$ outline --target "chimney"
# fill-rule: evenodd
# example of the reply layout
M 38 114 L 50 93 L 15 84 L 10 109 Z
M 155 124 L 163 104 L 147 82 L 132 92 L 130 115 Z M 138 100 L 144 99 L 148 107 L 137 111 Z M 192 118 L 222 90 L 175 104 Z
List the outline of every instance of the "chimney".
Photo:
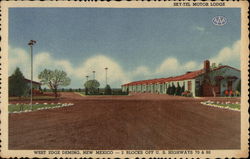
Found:
M 207 73 L 210 71 L 210 61 L 209 60 L 205 60 L 204 63 L 204 72 Z

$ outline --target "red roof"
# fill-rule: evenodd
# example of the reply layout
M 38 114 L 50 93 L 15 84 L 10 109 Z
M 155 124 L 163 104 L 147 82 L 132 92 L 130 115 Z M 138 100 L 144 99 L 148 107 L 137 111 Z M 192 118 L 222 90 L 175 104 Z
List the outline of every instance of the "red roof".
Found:
M 40 82 L 32 81 L 32 83 L 40 85 L 42 84 Z M 24 78 L 25 81 L 30 83 L 31 81 L 31 80 Z M 10 76 L 9 77 L 10 79 Z
M 193 79 L 203 74 L 204 72 L 204 70 L 202 69 L 194 71 L 191 72 L 188 72 L 185 74 L 173 77 L 163 78 L 154 79 L 138 81 L 132 82 L 125 84 L 122 85 L 122 86 L 137 85 L 149 84 L 162 83 L 174 81 L 179 81 L 184 80 Z M 220 69 L 227 67 L 235 70 L 239 71 L 241 70 L 232 67 L 230 66 L 224 65 L 222 66 L 221 66 L 212 70 L 212 71 Z
M 195 71 L 192 72 L 189 72 L 183 75 L 177 76 L 171 79 L 171 81 L 177 81 L 182 80 L 193 79 L 204 73 L 203 69 Z
M 33 81 L 31 82 L 35 84 L 41 85 L 41 83 L 39 82 Z M 25 82 L 26 81 L 30 83 L 31 81 L 31 80 L 25 78 Z

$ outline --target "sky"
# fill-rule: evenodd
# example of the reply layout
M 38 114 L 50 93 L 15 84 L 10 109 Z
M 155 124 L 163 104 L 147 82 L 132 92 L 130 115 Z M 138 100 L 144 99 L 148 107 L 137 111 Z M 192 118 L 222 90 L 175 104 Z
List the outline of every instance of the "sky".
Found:
M 189 71 L 201 69 L 204 60 L 208 59 L 212 62 L 226 64 L 240 69 L 240 9 L 236 8 L 194 8 L 149 8 L 145 9 L 141 8 L 9 8 L 9 75 L 12 74 L 16 67 L 20 67 L 26 78 L 30 78 L 30 49 L 27 44 L 31 39 L 37 41 L 33 49 L 34 57 L 34 79 L 39 82 L 38 74 L 46 68 L 51 70 L 58 69 L 66 71 L 71 80 L 71 84 L 67 88 L 82 88 L 88 74 L 92 80 L 92 70 L 96 71 L 96 78 L 101 84 L 103 88 L 105 84 L 105 72 L 104 68 L 108 66 L 108 83 L 113 88 L 118 88 L 123 84 L 131 81 L 172 76 L 179 75 Z M 227 18 L 227 24 L 221 26 L 217 26 L 212 23 L 212 18 L 221 15 Z

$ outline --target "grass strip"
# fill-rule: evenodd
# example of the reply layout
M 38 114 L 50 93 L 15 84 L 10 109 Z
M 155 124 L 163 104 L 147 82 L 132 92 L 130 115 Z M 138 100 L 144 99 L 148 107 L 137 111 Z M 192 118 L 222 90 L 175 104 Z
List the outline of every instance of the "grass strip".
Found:
M 18 112 L 22 111 L 31 110 L 31 105 L 27 104 L 10 104 L 8 108 L 8 109 L 10 113 L 14 112 Z M 37 109 L 42 108 L 46 109 L 45 108 L 47 109 L 53 107 L 60 106 L 63 104 L 33 104 L 32 106 L 32 110 L 39 110 Z

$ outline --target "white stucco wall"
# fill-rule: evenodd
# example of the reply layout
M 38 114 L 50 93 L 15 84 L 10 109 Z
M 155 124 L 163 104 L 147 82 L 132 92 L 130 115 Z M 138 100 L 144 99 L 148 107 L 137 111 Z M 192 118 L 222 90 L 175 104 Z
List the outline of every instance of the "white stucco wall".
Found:
M 191 81 L 191 91 L 194 97 L 195 95 L 196 97 L 197 93 L 196 87 L 200 87 L 201 83 L 202 84 L 204 77 L 202 74 L 201 76 L 199 76 L 194 79 L 185 80 L 177 81 L 166 82 L 161 84 L 160 83 L 152 84 L 148 84 L 129 86 L 122 86 L 122 90 L 126 92 L 128 87 L 129 91 L 138 92 L 149 92 L 154 93 L 158 92 L 161 93 L 166 94 L 167 88 L 172 85 L 172 82 L 177 88 L 177 83 L 179 82 L 180 87 L 182 87 L 184 83 L 185 87 L 185 91 L 189 90 L 188 89 L 188 81 Z M 236 76 L 238 79 L 233 82 L 232 86 L 233 90 L 237 90 L 236 89 L 241 77 L 240 71 L 228 67 L 224 67 L 224 68 L 214 71 L 210 74 L 209 73 L 210 78 L 214 78 L 214 76 L 225 76 L 223 77 L 232 76 Z M 221 95 L 224 95 L 224 92 L 227 88 L 227 84 L 228 84 L 226 79 L 223 79 L 221 82 Z
M 220 90 L 221 96 L 224 96 L 225 89 L 226 91 L 228 88 L 228 79 L 227 81 L 226 77 L 231 76 L 235 76 L 239 79 L 233 81 L 232 85 L 232 89 L 235 90 L 236 90 L 237 86 L 240 81 L 241 77 L 241 72 L 237 70 L 230 68 L 223 68 L 219 70 L 218 70 L 216 74 L 220 74 L 220 72 L 222 76 L 226 78 L 222 80 L 221 81 L 221 92 Z
M 232 86 L 233 90 L 237 90 L 236 89 L 241 77 L 241 74 L 239 70 L 236 70 L 232 68 L 228 67 L 223 67 L 225 68 L 222 68 L 218 70 L 216 70 L 209 74 L 210 79 L 215 77 L 216 76 L 223 76 L 225 78 L 228 76 L 236 76 L 238 79 L 233 82 Z M 221 96 L 224 96 L 224 93 L 227 88 L 227 83 L 228 85 L 227 79 L 223 79 L 222 81 L 221 79 L 221 83 L 220 88 L 221 88 L 220 93 Z M 200 85 L 201 85 L 204 79 L 204 75 L 203 75 L 196 77 L 196 81 L 199 81 Z

